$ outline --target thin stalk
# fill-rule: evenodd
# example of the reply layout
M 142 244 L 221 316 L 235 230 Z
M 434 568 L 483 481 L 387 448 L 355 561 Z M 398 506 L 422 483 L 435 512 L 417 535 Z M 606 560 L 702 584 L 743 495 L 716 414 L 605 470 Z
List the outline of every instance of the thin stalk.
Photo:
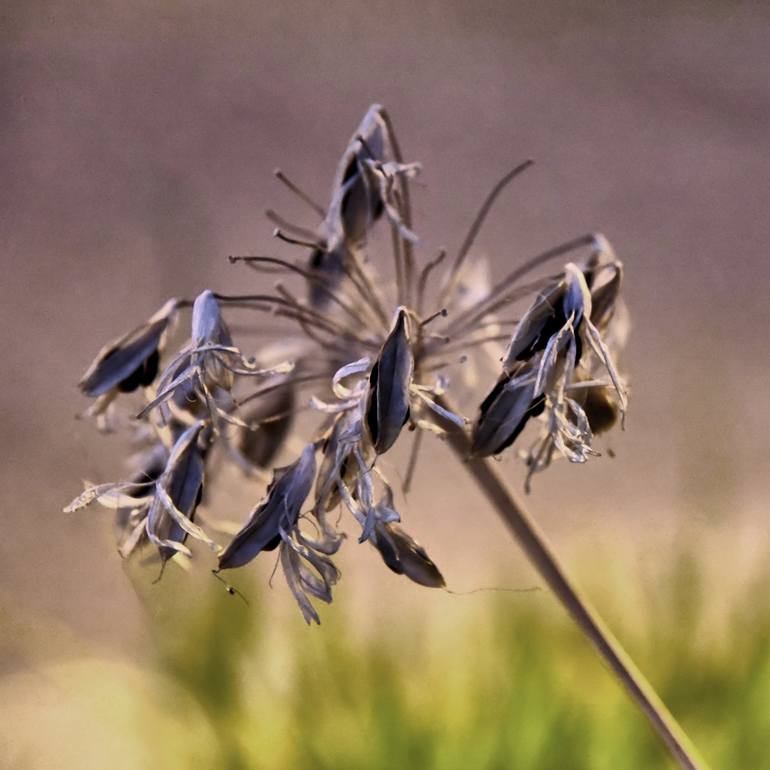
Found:
M 399 208 L 403 223 L 407 229 L 412 230 L 411 203 L 407 177 L 403 174 L 399 180 L 401 192 L 401 199 Z M 404 277 L 406 285 L 406 291 L 410 292 L 414 270 L 414 256 L 412 243 L 407 239 L 403 239 L 403 247 Z M 380 115 L 385 123 L 392 147 L 396 162 L 400 164 L 404 162 L 402 152 L 396 136 L 393 124 L 387 111 L 383 107 L 380 111 Z M 409 298 L 407 294 L 407 303 Z
M 439 304 L 443 304 L 454 289 L 463 264 L 488 214 L 501 192 L 519 175 L 533 165 L 534 161 L 526 160 L 505 175 L 494 187 L 484 201 L 472 223 L 464 241 L 461 246 L 448 274 L 446 283 L 439 296 Z
M 673 757 L 684 770 L 709 770 L 693 744 L 641 672 L 595 610 L 567 574 L 546 537 L 518 499 L 510 492 L 497 470 L 488 460 L 471 456 L 471 440 L 465 432 L 454 429 L 447 432 L 447 441 L 464 465 L 488 500 L 495 508 L 524 551 L 528 558 L 581 630 L 593 644 L 601 657 L 621 682 L 633 701 L 646 716 Z M 437 400 L 447 409 L 457 412 L 456 408 L 443 397 Z

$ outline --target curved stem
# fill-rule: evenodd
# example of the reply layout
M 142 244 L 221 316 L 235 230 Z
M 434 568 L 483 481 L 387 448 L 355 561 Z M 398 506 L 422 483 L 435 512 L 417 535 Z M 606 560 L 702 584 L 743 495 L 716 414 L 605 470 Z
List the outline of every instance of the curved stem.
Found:
M 618 678 L 634 702 L 646 716 L 669 751 L 683 770 L 709 770 L 693 744 L 628 654 L 606 626 L 597 612 L 579 590 L 565 571 L 543 533 L 521 503 L 508 489 L 502 477 L 488 460 L 470 456 L 471 442 L 465 432 L 454 429 L 447 432 L 447 441 L 459 457 L 489 501 L 495 508 L 523 549 L 531 562 L 582 631 L 593 644 L 604 661 Z M 457 410 L 442 397 L 442 405 L 451 411 Z

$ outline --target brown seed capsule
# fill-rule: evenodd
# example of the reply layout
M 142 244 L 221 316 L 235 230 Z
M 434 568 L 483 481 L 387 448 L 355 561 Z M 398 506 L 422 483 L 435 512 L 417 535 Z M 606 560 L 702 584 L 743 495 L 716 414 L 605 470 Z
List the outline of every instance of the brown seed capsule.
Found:
M 616 402 L 612 397 L 608 388 L 604 387 L 598 388 L 586 388 L 584 397 L 579 400 L 588 420 L 592 433 L 596 435 L 606 432 L 615 425 L 619 416 L 619 410 Z

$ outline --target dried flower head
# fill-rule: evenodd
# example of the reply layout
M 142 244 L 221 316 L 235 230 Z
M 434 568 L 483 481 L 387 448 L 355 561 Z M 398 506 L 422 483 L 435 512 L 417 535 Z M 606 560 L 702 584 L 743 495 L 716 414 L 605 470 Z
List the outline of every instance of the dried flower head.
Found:
M 499 455 L 518 442 L 530 422 L 537 425 L 533 444 L 521 453 L 531 474 L 545 469 L 557 455 L 579 464 L 597 453 L 593 438 L 625 415 L 628 396 L 615 359 L 625 340 L 620 296 L 622 267 L 602 235 L 585 235 L 525 261 L 491 286 L 483 262 L 472 258 L 473 242 L 496 197 L 532 162 L 523 163 L 501 179 L 482 206 L 461 248 L 450 263 L 444 250 L 418 264 L 407 182 L 421 167 L 403 159 L 390 119 L 382 106 L 372 106 L 350 139 L 335 174 L 328 208 L 321 207 L 279 171 L 275 175 L 307 203 L 319 220 L 309 227 L 290 224 L 271 210 L 276 236 L 311 252 L 297 263 L 266 255 L 229 258 L 258 272 L 281 272 L 306 284 L 302 293 L 280 282 L 269 292 L 230 296 L 204 291 L 194 300 L 172 300 L 140 327 L 103 349 L 81 382 L 82 392 L 98 401 L 89 412 L 105 419 L 119 407 L 114 397 L 143 388 L 144 402 L 129 425 L 145 446 L 139 473 L 126 482 L 90 486 L 65 510 L 72 511 L 94 502 L 117 510 L 126 532 L 121 552 L 127 556 L 145 541 L 158 549 L 160 560 L 190 557 L 189 536 L 218 551 L 217 571 L 243 567 L 260 554 L 277 550 L 285 578 L 307 621 L 320 621 L 311 599 L 329 602 L 340 575 L 332 560 L 344 537 L 329 515 L 339 506 L 347 510 L 360 527 L 359 542 L 369 542 L 391 570 L 427 587 L 444 587 L 444 577 L 423 548 L 401 528 L 393 486 L 375 462 L 408 432 L 416 433 L 404 486 L 411 484 L 422 432 L 468 431 L 477 456 Z M 295 435 L 305 446 L 288 466 L 275 469 L 265 491 L 234 538 L 222 548 L 193 520 L 219 456 L 258 479 L 279 454 L 291 452 Z M 235 342 L 225 317 L 242 310 L 288 320 L 296 329 L 248 354 Z M 391 229 L 393 275 L 369 252 L 370 236 L 377 226 Z M 166 356 L 166 340 L 176 316 L 191 307 L 190 336 L 174 354 Z M 582 249 L 589 251 L 584 261 L 568 261 L 559 271 L 538 277 L 536 271 Z M 450 387 L 475 419 L 465 418 L 447 395 Z

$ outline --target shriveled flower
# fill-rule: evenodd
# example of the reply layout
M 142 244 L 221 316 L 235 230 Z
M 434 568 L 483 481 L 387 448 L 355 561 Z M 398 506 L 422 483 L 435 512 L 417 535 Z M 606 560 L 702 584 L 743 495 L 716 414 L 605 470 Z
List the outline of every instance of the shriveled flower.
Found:
M 321 622 L 307 595 L 329 603 L 332 599 L 331 590 L 340 574 L 327 554 L 336 551 L 338 541 L 323 540 L 317 541 L 303 533 L 299 525 L 303 506 L 312 489 L 316 469 L 314 444 L 308 444 L 297 461 L 287 468 L 277 469 L 263 501 L 255 508 L 248 522 L 219 556 L 219 571 L 244 566 L 263 551 L 271 551 L 278 547 L 284 575 L 306 621 Z
M 214 543 L 194 518 L 205 471 L 207 489 L 223 459 L 254 479 L 285 455 L 291 463 L 275 469 L 263 495 L 231 542 L 218 552 L 218 571 L 244 567 L 262 552 L 276 551 L 288 585 L 308 622 L 320 621 L 312 600 L 330 601 L 340 574 L 332 559 L 346 536 L 337 526 L 336 508 L 347 510 L 358 526 L 358 542 L 369 542 L 390 570 L 424 586 L 442 588 L 445 579 L 425 550 L 403 529 L 394 485 L 377 461 L 407 436 L 414 437 L 403 489 L 414 480 L 422 436 L 466 431 L 478 456 L 498 455 L 516 445 L 532 423 L 537 429 L 533 446 L 522 453 L 531 473 L 544 469 L 557 454 L 578 463 L 595 454 L 593 435 L 609 428 L 626 410 L 626 389 L 615 362 L 626 335 L 620 296 L 622 267 L 603 236 L 586 234 L 521 263 L 494 283 L 472 248 L 480 227 L 501 190 L 532 164 L 526 160 L 503 177 L 484 202 L 461 246 L 451 260 L 444 250 L 417 259 L 419 243 L 412 221 L 408 183 L 420 164 L 404 161 L 389 116 L 381 106 L 373 104 L 347 144 L 335 174 L 328 208 L 321 207 L 280 172 L 276 175 L 314 209 L 316 223 L 296 226 L 269 210 L 278 237 L 311 252 L 295 262 L 273 256 L 229 257 L 255 271 L 283 274 L 272 290 L 230 297 L 206 289 L 194 300 L 175 300 L 135 332 L 102 351 L 89 373 L 84 391 L 95 397 L 145 385 L 137 422 L 151 447 L 144 478 L 88 488 L 69 510 L 96 500 L 121 511 L 128 530 L 127 551 L 143 537 L 155 544 L 163 561 L 173 552 L 189 553 L 187 536 Z M 267 315 L 294 325 L 248 355 L 232 338 L 229 316 L 235 310 Z M 164 333 L 179 311 L 192 307 L 189 339 L 165 361 Z M 392 280 L 384 263 L 369 252 L 375 227 L 391 230 Z M 555 273 L 536 272 L 561 259 L 572 259 Z M 580 249 L 590 252 L 582 262 L 571 256 Z M 461 412 L 477 413 L 473 424 Z M 288 279 L 302 281 L 299 291 Z
M 229 396 L 236 376 L 266 378 L 273 375 L 289 373 L 294 366 L 287 362 L 266 370 L 258 367 L 253 359 L 246 358 L 239 349 L 233 345 L 229 329 L 221 313 L 219 302 L 212 291 L 206 290 L 199 295 L 193 303 L 192 322 L 192 332 L 190 341 L 168 365 L 160 376 L 157 395 L 145 407 L 139 416 L 145 415 L 157 407 L 164 407 L 169 403 L 176 406 L 174 416 L 184 422 L 186 418 L 179 411 L 198 404 L 205 404 L 214 429 L 219 430 L 223 421 L 240 425 L 244 424 L 232 412 L 232 402 Z M 169 419 L 168 410 L 162 409 L 164 422 Z
M 398 176 L 414 176 L 419 170 L 419 164 L 397 162 L 399 157 L 384 109 L 376 104 L 370 107 L 351 139 L 339 163 L 332 186 L 331 200 L 327 212 L 316 204 L 312 204 L 323 219 L 317 230 L 309 266 L 323 281 L 335 286 L 347 275 L 360 272 L 359 261 L 363 255 L 367 234 L 384 212 L 400 231 L 412 240 L 417 240 L 402 219 L 398 199 Z M 311 281 L 309 287 L 312 304 L 328 304 L 328 293 L 319 289 L 319 284 Z
M 115 397 L 121 393 L 130 393 L 141 387 L 148 387 L 153 383 L 158 373 L 160 356 L 167 332 L 175 320 L 179 303 L 178 299 L 170 299 L 146 322 L 129 333 L 106 345 L 99 353 L 80 381 L 79 386 L 84 395 L 98 399 L 87 413 L 90 417 L 102 415 Z
M 73 512 L 94 502 L 108 508 L 127 512 L 126 525 L 129 533 L 120 548 L 122 556 L 129 556 L 145 536 L 157 548 L 163 563 L 177 552 L 187 556 L 193 555 L 184 543 L 189 534 L 215 550 L 219 547 L 193 520 L 202 493 L 204 470 L 203 450 L 200 443 L 201 434 L 205 429 L 204 422 L 198 422 L 181 433 L 168 454 L 162 472 L 156 476 L 157 455 L 153 456 L 146 473 L 147 480 L 136 479 L 131 481 L 89 486 L 65 508 L 65 512 Z
M 608 423 L 607 411 L 616 408 L 621 415 L 625 414 L 626 394 L 609 346 L 601 334 L 610 326 L 619 294 L 622 267 L 604 238 L 596 236 L 593 253 L 583 269 L 569 262 L 561 274 L 537 296 L 517 324 L 503 360 L 503 373 L 493 389 L 482 403 L 474 429 L 473 448 L 479 456 L 498 454 L 513 443 L 530 419 L 542 415 L 542 430 L 535 444 L 525 456 L 529 470 L 527 485 L 532 474 L 549 466 L 555 450 L 572 462 L 580 463 L 598 453 L 594 448 L 591 422 L 584 408 L 588 403 L 602 429 Z M 604 415 L 598 416 L 600 405 L 604 407 Z

